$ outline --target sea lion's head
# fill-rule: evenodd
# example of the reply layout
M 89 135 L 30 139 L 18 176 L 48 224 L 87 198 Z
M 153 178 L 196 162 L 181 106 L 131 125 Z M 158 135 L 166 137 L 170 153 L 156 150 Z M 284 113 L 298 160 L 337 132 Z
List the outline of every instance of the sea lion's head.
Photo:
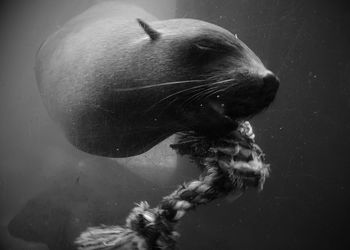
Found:
M 149 58 L 158 57 L 158 62 L 151 61 L 159 65 L 154 66 L 165 70 L 157 76 L 161 80 L 163 72 L 168 75 L 164 78 L 180 84 L 185 83 L 178 92 L 172 93 L 164 99 L 176 104 L 179 112 L 186 114 L 186 121 L 193 129 L 201 131 L 219 131 L 225 124 L 224 120 L 236 121 L 249 118 L 267 108 L 274 99 L 279 86 L 279 80 L 271 71 L 267 70 L 257 55 L 235 35 L 219 26 L 198 20 L 186 19 L 176 19 L 153 23 L 152 27 L 143 21 L 138 20 L 141 26 L 150 37 L 150 45 L 157 48 L 156 56 L 147 54 L 152 52 L 147 51 L 144 57 Z
M 203 21 L 191 19 L 175 19 L 146 22 L 132 18 L 124 20 L 117 15 L 106 16 L 100 13 L 94 18 L 86 14 L 82 14 L 66 24 L 44 42 L 37 54 L 36 73 L 40 92 L 44 102 L 52 118 L 60 124 L 68 140 L 78 148 L 89 153 L 112 157 L 122 157 L 140 154 L 176 132 L 194 131 L 205 136 L 217 136 L 231 131 L 240 120 L 247 119 L 265 109 L 273 100 L 279 85 L 278 79 L 267 69 L 256 55 L 236 36 L 221 27 Z

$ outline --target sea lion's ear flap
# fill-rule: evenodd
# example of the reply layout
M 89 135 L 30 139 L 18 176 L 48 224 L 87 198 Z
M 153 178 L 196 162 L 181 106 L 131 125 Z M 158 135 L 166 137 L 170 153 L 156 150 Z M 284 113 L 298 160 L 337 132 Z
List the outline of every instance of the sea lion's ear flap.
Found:
M 137 19 L 137 20 L 139 24 L 143 29 L 148 36 L 149 36 L 152 41 L 158 40 L 161 34 L 162 33 L 160 33 L 154 29 L 148 24 L 142 20 L 138 18 Z

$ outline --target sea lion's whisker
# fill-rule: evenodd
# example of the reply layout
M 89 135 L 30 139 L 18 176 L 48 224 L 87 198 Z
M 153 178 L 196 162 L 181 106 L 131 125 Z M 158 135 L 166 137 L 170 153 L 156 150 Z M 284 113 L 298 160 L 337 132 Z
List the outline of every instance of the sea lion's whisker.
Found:
M 205 99 L 210 97 L 220 92 L 223 92 L 221 88 L 217 87 L 218 88 L 215 88 L 210 91 L 208 91 L 201 96 L 201 99 Z
M 186 80 L 184 81 L 180 81 L 168 82 L 156 84 L 150 85 L 142 86 L 127 88 L 115 88 L 114 91 L 121 92 L 137 90 L 153 88 L 160 87 L 185 83 L 202 82 L 206 80 Z
M 211 92 L 206 94 L 207 95 L 202 98 L 208 98 L 212 96 L 221 92 L 225 92 L 223 89 L 219 88 L 215 89 L 213 89 L 215 90 Z
M 229 88 L 222 89 L 222 84 L 225 83 L 229 82 L 232 83 L 232 82 L 236 84 L 230 85 L 228 86 L 231 87 L 238 84 L 233 80 L 235 79 L 225 79 L 227 80 L 223 80 L 211 83 L 209 85 L 211 88 L 208 89 L 203 91 L 202 93 L 206 95 L 206 96 L 210 96 L 211 95 L 217 91 L 218 92 L 224 92 Z M 215 91 L 212 91 L 213 90 Z
M 212 76 L 205 78 L 209 81 L 218 81 L 216 80 L 227 78 L 228 74 L 227 72 L 220 72 L 222 73 L 217 73 L 212 75 Z
M 168 96 L 168 98 L 164 98 L 153 105 L 148 109 L 145 111 L 147 112 L 158 104 L 163 101 L 168 100 L 166 104 L 162 107 L 162 111 L 157 115 L 161 115 L 167 107 L 174 103 L 178 100 L 178 95 L 181 94 L 182 94 L 186 91 L 195 92 L 195 95 L 198 90 L 200 93 L 201 89 L 196 87 L 204 87 L 202 84 L 201 86 L 197 86 L 183 90 L 184 91 L 179 91 L 173 94 Z M 174 97 L 174 99 L 170 101 L 168 99 L 172 97 Z
M 231 78 L 230 79 L 226 79 L 224 80 L 218 81 L 211 83 L 208 84 L 209 88 L 199 92 L 200 93 L 197 93 L 192 96 L 191 96 L 183 102 L 183 105 L 187 105 L 197 100 L 203 99 L 202 98 L 202 97 L 212 92 L 214 88 L 214 92 L 217 88 L 218 89 L 222 87 L 218 84 L 221 84 L 235 80 Z
M 197 96 L 202 94 L 213 89 L 216 89 L 218 86 L 213 85 L 209 84 L 205 87 L 207 88 L 199 89 L 199 91 L 197 92 L 192 94 L 189 98 L 184 101 L 186 101 Z
M 210 84 L 210 85 L 214 85 L 230 82 L 236 82 L 234 78 L 231 78 L 227 79 L 215 82 L 211 83 Z
M 193 94 L 189 93 L 187 94 L 191 94 L 187 99 L 185 99 L 182 105 L 183 107 L 184 105 L 187 101 L 190 101 L 190 99 L 196 96 L 200 95 L 204 92 L 208 90 L 205 88 L 203 89 L 196 89 L 190 92 L 194 92 L 192 93 Z
M 157 102 L 159 103 L 168 99 L 179 94 L 181 94 L 188 91 L 195 91 L 199 89 L 197 88 L 204 87 L 206 84 L 204 85 L 195 86 L 190 88 L 189 88 L 179 91 L 167 96 L 159 101 Z
M 199 85 L 195 86 L 185 89 L 178 91 L 165 97 L 158 101 L 147 109 L 146 112 L 147 112 L 153 108 L 160 103 L 170 99 L 171 98 L 175 96 L 175 97 L 180 94 L 182 94 L 188 91 L 197 91 L 199 89 L 207 86 L 207 84 L 201 84 L 203 85 Z M 167 107 L 169 104 L 168 102 Z
M 182 105 L 185 106 L 190 104 L 196 101 L 207 98 L 214 95 L 215 94 L 220 92 L 224 92 L 231 87 L 238 85 L 238 83 L 232 78 L 228 79 L 226 79 L 224 80 L 218 81 L 208 84 L 209 88 L 202 91 L 191 96 L 184 101 Z M 230 85 L 223 89 L 222 88 L 222 84 L 228 82 L 233 83 L 235 84 L 230 84 Z
M 211 92 L 215 92 L 219 87 L 220 86 L 212 86 L 208 89 L 205 89 L 191 96 L 184 101 L 182 105 L 185 106 L 190 104 L 194 102 L 199 100 L 204 99 L 204 96 L 211 93 Z
M 223 91 L 224 92 L 228 91 L 228 89 L 235 87 L 239 85 L 238 82 L 235 82 L 234 84 L 226 86 L 225 90 L 224 88 Z

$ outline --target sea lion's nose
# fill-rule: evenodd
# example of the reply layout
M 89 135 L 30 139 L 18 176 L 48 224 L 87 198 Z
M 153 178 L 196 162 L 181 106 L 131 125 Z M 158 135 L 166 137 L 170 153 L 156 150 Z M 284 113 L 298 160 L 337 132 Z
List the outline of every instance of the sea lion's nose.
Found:
M 277 91 L 277 90 L 279 86 L 280 82 L 277 76 L 271 72 L 269 71 L 268 71 L 263 78 L 264 88 L 266 88 L 273 91 Z

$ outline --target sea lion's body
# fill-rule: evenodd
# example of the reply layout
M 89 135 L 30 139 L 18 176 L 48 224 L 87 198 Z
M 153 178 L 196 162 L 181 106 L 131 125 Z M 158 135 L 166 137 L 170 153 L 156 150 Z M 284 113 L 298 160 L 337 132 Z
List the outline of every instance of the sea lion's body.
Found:
M 93 9 L 75 18 L 50 37 L 41 47 L 37 56 L 37 76 L 39 89 L 50 114 L 62 127 L 69 141 L 81 150 L 94 154 L 112 157 L 124 157 L 143 153 L 157 143 L 176 132 L 192 130 L 209 135 L 216 135 L 230 128 L 233 120 L 254 114 L 266 107 L 273 99 L 278 86 L 264 86 L 263 78 L 267 71 L 252 51 L 227 30 L 206 22 L 190 19 L 177 19 L 158 21 L 150 15 L 134 7 L 128 10 L 120 9 L 109 12 Z M 246 85 L 232 94 L 230 85 Z M 135 17 L 144 18 L 149 23 L 137 22 Z M 134 13 L 125 15 L 120 13 Z

